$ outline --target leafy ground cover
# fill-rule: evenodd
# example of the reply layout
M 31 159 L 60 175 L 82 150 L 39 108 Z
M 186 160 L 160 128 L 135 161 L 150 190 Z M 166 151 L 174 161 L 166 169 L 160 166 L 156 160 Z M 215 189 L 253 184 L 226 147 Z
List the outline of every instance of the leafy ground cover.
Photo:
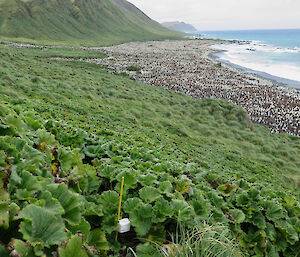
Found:
M 300 251 L 299 189 L 300 173 L 300 139 L 287 134 L 269 134 L 268 129 L 251 123 L 243 110 L 227 102 L 208 99 L 201 101 L 159 88 L 142 84 L 122 75 L 114 75 L 93 64 L 50 60 L 49 57 L 79 57 L 87 54 L 104 56 L 100 53 L 84 53 L 78 50 L 17 49 L 0 46 L 0 173 L 1 194 L 0 201 L 0 254 L 4 256 L 10 252 L 24 256 L 101 256 L 123 256 L 131 246 L 138 254 L 154 252 L 155 246 L 146 243 L 150 240 L 161 244 L 170 239 L 169 233 L 175 232 L 178 222 L 189 228 L 208 220 L 211 224 L 221 223 L 229 227 L 233 238 L 236 238 L 245 255 L 256 256 L 296 256 Z M 122 176 L 126 177 L 122 216 L 130 218 L 133 228 L 128 236 L 115 241 L 119 192 Z

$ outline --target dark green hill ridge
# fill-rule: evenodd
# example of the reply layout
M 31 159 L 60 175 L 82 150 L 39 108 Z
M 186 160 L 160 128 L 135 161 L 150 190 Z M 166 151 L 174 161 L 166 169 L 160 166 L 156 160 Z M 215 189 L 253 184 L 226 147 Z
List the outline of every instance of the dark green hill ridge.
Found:
M 0 36 L 5 39 L 11 39 L 25 41 L 30 41 L 34 40 L 47 43 L 55 42 L 72 43 L 83 43 L 87 44 L 91 43 L 104 44 L 120 43 L 129 41 L 148 40 L 157 40 L 169 38 L 173 39 L 181 36 L 180 34 L 171 31 L 164 28 L 158 23 L 152 20 L 140 10 L 132 4 L 124 0 L 21 0 L 0 0 Z
M 197 30 L 193 25 L 189 24 L 188 24 L 184 22 L 174 21 L 176 22 L 167 22 L 161 23 L 161 25 L 169 29 L 176 30 L 174 31 L 179 31 L 188 33 L 192 33 L 197 32 Z

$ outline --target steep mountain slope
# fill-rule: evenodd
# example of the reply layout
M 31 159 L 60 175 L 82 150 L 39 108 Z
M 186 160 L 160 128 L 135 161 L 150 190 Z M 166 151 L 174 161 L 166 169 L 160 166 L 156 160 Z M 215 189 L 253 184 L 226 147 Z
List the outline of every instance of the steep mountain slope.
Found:
M 174 21 L 176 22 L 165 22 L 161 24 L 163 26 L 169 29 L 171 29 L 177 31 L 189 33 L 196 32 L 197 30 L 193 25 L 189 24 L 188 24 L 184 22 Z
M 132 4 L 124 0 L 0 0 L 0 34 L 1 38 L 27 39 L 41 41 L 48 41 L 53 42 L 57 41 L 68 42 L 96 42 L 99 44 L 104 44 L 119 43 L 134 40 L 152 40 L 170 38 L 177 38 L 182 36 L 164 28 L 158 23 L 152 20 Z

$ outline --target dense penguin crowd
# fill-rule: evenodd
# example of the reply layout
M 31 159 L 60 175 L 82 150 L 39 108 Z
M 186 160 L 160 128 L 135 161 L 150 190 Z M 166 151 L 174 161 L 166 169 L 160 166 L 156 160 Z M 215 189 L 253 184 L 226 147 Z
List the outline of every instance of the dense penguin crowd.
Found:
M 230 102 L 245 108 L 253 122 L 269 126 L 271 132 L 286 132 L 295 135 L 300 136 L 300 91 L 298 90 L 278 85 L 275 85 L 271 82 L 251 74 L 240 71 L 225 64 L 218 63 L 210 58 L 210 54 L 215 51 L 208 46 L 213 42 L 205 40 L 188 40 L 182 41 L 141 42 L 128 43 L 116 46 L 97 48 L 108 55 L 110 57 L 103 59 L 94 59 L 84 60 L 89 62 L 107 66 L 114 72 L 126 72 L 139 81 L 169 89 L 198 98 L 209 98 L 224 99 Z M 129 66 L 139 67 L 138 71 L 128 71 Z

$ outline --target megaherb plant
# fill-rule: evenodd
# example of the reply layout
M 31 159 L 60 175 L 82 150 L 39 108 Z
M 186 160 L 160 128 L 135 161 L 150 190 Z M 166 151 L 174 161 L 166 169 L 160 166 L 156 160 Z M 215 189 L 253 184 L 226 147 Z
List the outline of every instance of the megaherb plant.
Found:
M 40 49 L 14 49 L 1 47 L 0 98 L 0 256 L 14 255 L 27 256 L 124 256 L 130 247 L 135 251 L 150 251 L 148 246 L 143 244 L 149 240 L 161 245 L 171 240 L 168 235 L 176 232 L 177 223 L 183 224 L 188 231 L 198 224 L 208 219 L 211 225 L 219 223 L 226 225 L 237 240 L 245 256 L 296 256 L 300 251 L 299 234 L 300 220 L 299 191 L 296 187 L 299 177 L 299 138 L 284 134 L 271 136 L 266 128 L 251 124 L 244 110 L 223 101 L 207 100 L 200 101 L 178 94 L 132 81 L 122 76 L 111 75 L 97 66 L 78 62 L 61 62 L 49 60 L 46 52 Z M 120 183 L 124 175 L 125 181 L 122 210 L 122 217 L 129 217 L 132 225 L 132 231 L 122 239 L 115 241 Z M 82 55 L 75 50 L 64 53 L 69 57 Z M 50 56 L 60 53 L 53 50 Z

